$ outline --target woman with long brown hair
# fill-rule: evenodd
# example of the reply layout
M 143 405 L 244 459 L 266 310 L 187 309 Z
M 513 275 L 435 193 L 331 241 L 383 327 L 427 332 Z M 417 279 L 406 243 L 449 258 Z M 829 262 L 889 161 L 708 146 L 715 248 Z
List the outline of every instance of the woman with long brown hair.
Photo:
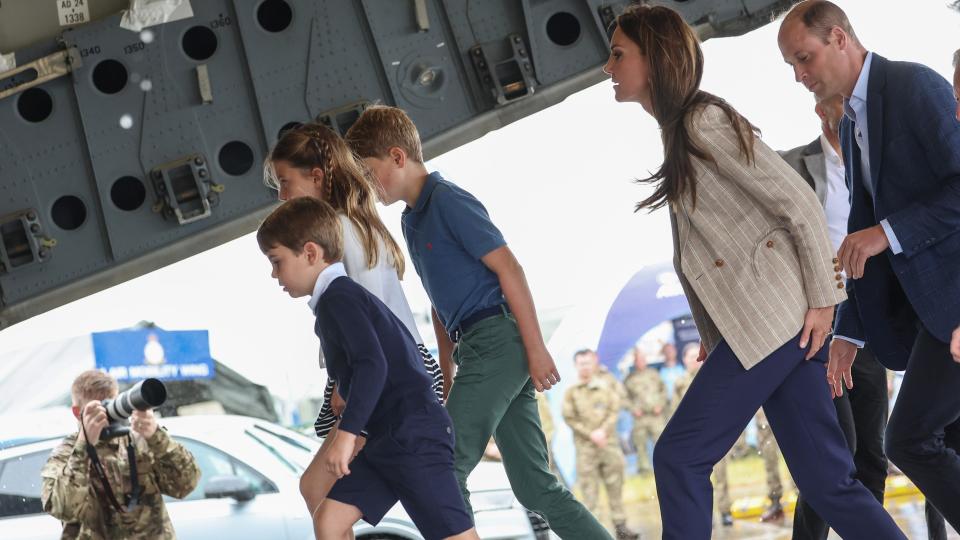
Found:
M 617 101 L 639 103 L 660 125 L 665 154 L 662 167 L 644 182 L 655 189 L 636 209 L 669 207 L 674 240 L 674 263 L 702 340 L 700 359 L 705 361 L 657 443 L 653 459 L 665 538 L 691 540 L 711 538 L 711 471 L 714 465 L 727 453 L 759 407 L 763 406 L 792 474 L 804 496 L 843 538 L 875 539 L 906 538 L 872 495 L 854 478 L 853 464 L 837 420 L 826 381 L 826 350 L 821 348 L 831 328 L 834 306 L 846 297 L 827 234 L 826 222 L 817 199 L 796 172 L 759 139 L 756 129 L 725 101 L 700 89 L 704 58 L 695 33 L 677 13 L 667 8 L 633 5 L 617 18 L 605 71 L 612 77 Z

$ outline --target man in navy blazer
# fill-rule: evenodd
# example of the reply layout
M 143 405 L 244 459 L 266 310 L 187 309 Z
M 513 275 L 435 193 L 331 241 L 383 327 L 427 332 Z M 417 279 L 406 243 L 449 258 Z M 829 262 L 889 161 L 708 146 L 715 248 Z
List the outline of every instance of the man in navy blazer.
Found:
M 960 320 L 960 123 L 956 116 L 956 103 L 950 83 L 931 69 L 918 64 L 890 61 L 863 48 L 843 11 L 830 1 L 808 0 L 795 6 L 783 21 L 777 41 L 785 60 L 793 67 L 796 80 L 818 96 L 844 95 L 845 117 L 841 124 L 841 139 L 851 206 L 847 235 L 835 261 L 848 274 L 848 300 L 839 307 L 827 376 L 835 394 L 840 394 L 841 384 L 852 387 L 851 367 L 856 349 L 868 342 L 880 362 L 890 369 L 907 371 L 886 431 L 885 448 L 889 458 L 913 481 L 956 530 L 960 530 L 960 367 L 951 357 L 948 343 Z

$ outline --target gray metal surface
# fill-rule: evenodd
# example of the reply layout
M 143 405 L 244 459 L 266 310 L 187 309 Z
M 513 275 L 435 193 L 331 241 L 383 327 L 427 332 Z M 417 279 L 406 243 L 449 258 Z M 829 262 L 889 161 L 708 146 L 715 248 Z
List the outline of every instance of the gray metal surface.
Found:
M 192 255 L 253 230 L 276 198 L 261 180 L 261 162 L 283 128 L 317 118 L 344 132 L 366 104 L 379 102 L 403 107 L 418 125 L 428 159 L 556 103 L 604 78 L 599 68 L 607 56 L 606 27 L 628 1 L 576 0 L 193 0 L 193 16 L 136 33 L 119 27 L 119 13 L 65 30 L 31 27 L 37 40 L 4 36 L 2 30 L 14 27 L 7 15 L 0 24 L 0 53 L 4 43 L 36 43 L 14 51 L 19 65 L 66 52 L 74 59 L 67 74 L 42 83 L 31 69 L 11 77 L 0 72 L 0 92 L 11 91 L 0 104 L 0 328 Z M 770 21 L 773 13 L 790 7 L 791 0 L 659 0 L 678 10 L 705 36 L 737 35 Z M 48 9 L 26 10 L 24 0 L 14 0 L 18 19 L 49 18 Z M 0 2 L 0 16 L 11 14 L 11 1 Z

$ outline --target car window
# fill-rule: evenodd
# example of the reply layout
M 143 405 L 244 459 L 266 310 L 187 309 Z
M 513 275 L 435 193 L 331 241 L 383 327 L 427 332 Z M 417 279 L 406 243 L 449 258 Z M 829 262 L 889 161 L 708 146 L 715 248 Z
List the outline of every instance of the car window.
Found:
M 233 475 L 249 480 L 255 494 L 278 492 L 276 486 L 268 479 L 250 467 L 219 450 L 191 439 L 175 437 L 194 457 L 202 473 L 197 488 L 182 500 L 196 500 L 204 498 L 206 482 L 217 476 Z M 177 499 L 166 498 L 171 503 Z
M 262 445 L 279 459 L 295 473 L 300 474 L 308 467 L 319 445 L 312 441 L 304 440 L 299 434 L 270 429 L 258 424 L 251 429 L 244 431 L 247 435 Z
M 51 453 L 48 449 L 39 452 L 11 458 L 0 463 L 0 518 L 14 516 L 42 513 L 41 494 L 41 471 Z

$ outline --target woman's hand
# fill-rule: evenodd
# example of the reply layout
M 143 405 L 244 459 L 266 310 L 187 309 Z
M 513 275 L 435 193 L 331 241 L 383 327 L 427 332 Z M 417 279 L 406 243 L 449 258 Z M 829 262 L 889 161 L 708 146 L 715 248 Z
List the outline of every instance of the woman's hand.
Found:
M 832 329 L 834 306 L 819 308 L 811 308 L 807 310 L 799 344 L 800 348 L 806 348 L 809 344 L 810 348 L 805 358 L 807 360 L 812 359 L 825 343 L 826 338 L 830 333 Z

